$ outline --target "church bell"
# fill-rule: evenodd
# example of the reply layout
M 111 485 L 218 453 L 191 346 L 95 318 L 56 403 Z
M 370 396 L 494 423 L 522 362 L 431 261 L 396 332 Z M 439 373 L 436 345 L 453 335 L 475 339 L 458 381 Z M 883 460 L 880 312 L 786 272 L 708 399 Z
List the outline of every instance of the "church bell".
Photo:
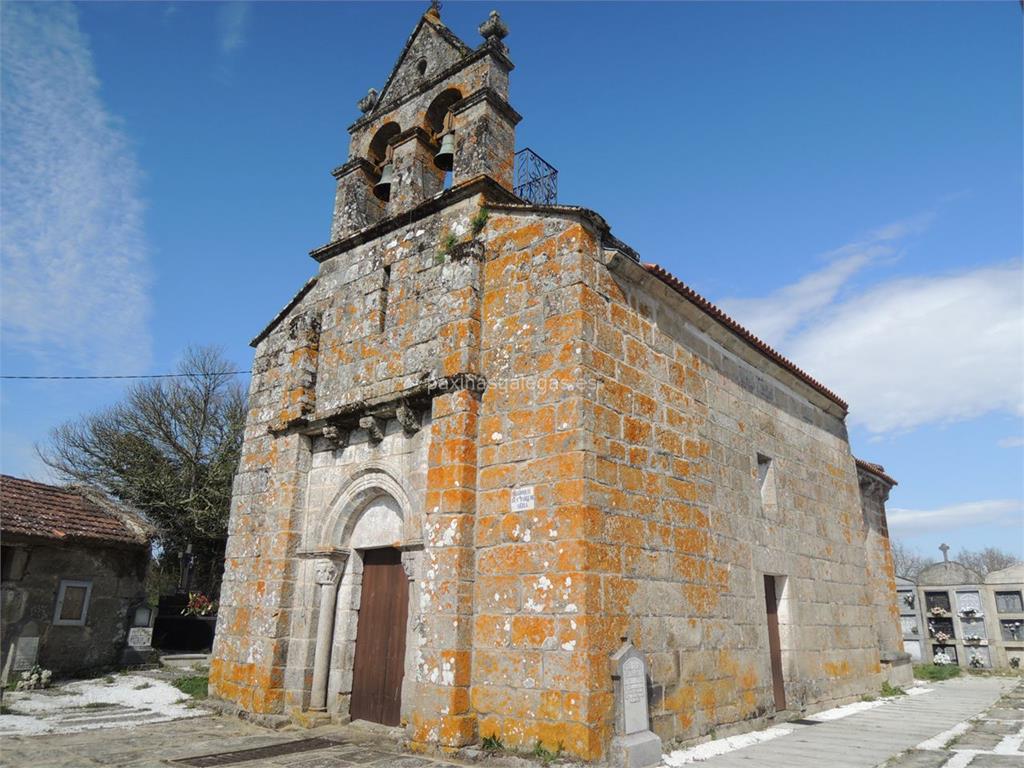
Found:
M 439 169 L 445 171 L 452 171 L 453 167 L 454 153 L 454 135 L 450 132 L 444 134 L 441 141 L 440 149 L 434 157 L 435 166 Z
M 393 175 L 393 164 L 389 162 L 383 166 L 380 179 L 373 187 L 373 192 L 376 197 L 381 200 L 387 202 L 390 198 Z

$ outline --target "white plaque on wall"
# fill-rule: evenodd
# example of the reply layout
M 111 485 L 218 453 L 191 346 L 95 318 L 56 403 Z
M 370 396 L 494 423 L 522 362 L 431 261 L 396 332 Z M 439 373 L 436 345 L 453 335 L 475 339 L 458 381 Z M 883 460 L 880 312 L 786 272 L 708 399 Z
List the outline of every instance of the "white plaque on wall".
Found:
M 147 648 L 151 646 L 153 629 L 149 627 L 133 627 L 129 630 L 128 637 L 128 645 L 132 647 L 143 647 Z
M 535 509 L 535 495 L 533 486 L 526 486 L 521 488 L 516 488 L 512 490 L 510 507 L 512 512 L 521 512 Z

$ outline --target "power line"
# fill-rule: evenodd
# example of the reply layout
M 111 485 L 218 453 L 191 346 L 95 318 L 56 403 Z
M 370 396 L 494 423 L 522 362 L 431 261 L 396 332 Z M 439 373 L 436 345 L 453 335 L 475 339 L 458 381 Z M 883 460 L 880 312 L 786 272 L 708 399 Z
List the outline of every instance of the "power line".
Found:
M 251 370 L 239 370 L 235 371 L 226 371 L 210 373 L 183 373 L 136 375 L 92 375 L 70 376 L 47 376 L 25 375 L 0 375 L 0 379 L 11 380 L 110 380 L 133 379 L 147 379 L 212 376 L 250 374 Z

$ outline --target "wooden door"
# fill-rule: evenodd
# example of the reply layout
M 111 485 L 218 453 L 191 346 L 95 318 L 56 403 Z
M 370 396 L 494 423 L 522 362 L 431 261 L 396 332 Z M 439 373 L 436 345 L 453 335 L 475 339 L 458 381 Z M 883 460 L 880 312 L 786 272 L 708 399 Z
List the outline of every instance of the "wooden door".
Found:
M 775 706 L 776 711 L 783 711 L 787 709 L 785 695 L 778 616 L 778 602 L 776 592 L 776 580 L 774 576 L 764 575 L 764 583 L 770 658 Z
M 350 714 L 352 720 L 361 719 L 392 726 L 400 724 L 401 689 L 403 680 L 408 599 L 408 580 L 401 563 L 401 553 L 396 548 L 364 550 L 361 596 L 357 627 Z

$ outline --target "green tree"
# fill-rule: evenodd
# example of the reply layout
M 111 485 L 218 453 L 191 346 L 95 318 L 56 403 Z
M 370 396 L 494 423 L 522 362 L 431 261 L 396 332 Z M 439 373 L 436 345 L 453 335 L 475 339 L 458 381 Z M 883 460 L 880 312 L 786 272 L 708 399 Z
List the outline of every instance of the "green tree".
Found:
M 214 593 L 218 592 L 233 480 L 240 456 L 246 411 L 245 392 L 240 381 L 228 372 L 236 369 L 216 347 L 189 348 L 178 368 L 179 377 L 144 381 L 129 388 L 121 402 L 53 429 L 48 444 L 37 449 L 42 459 L 66 481 L 96 486 L 139 510 L 158 527 L 158 542 L 162 552 L 160 569 L 174 568 L 180 555 L 191 549 L 201 589 Z

